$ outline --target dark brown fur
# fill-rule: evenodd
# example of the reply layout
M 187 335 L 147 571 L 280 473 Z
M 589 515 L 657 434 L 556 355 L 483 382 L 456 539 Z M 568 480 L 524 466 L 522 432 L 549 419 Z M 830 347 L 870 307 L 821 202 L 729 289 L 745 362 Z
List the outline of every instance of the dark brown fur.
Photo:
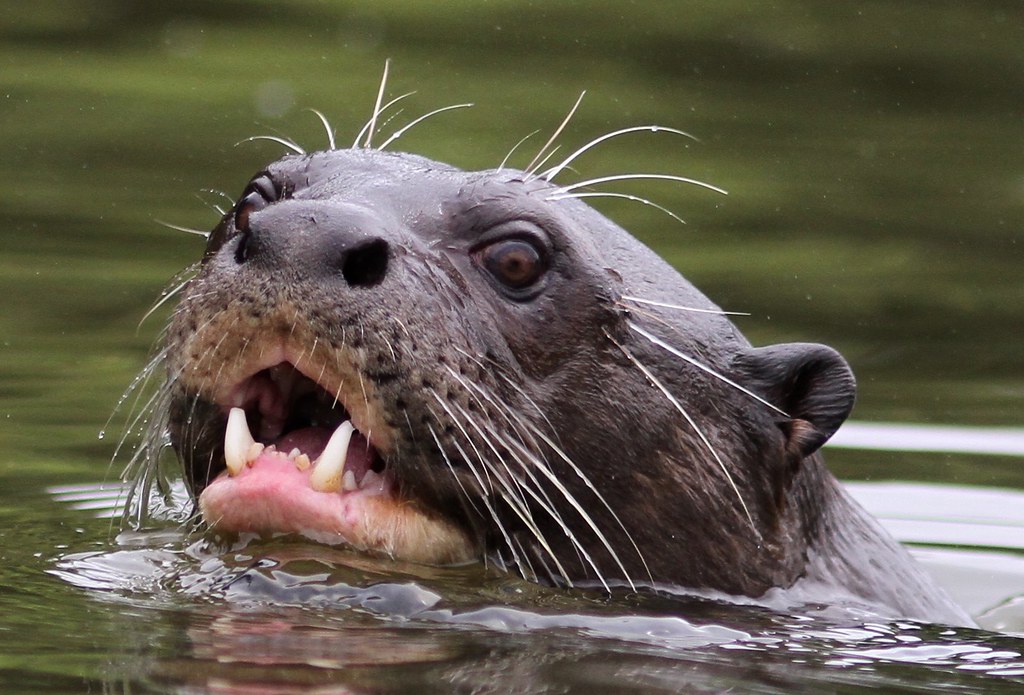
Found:
M 366 150 L 344 150 L 285 157 L 259 176 L 213 234 L 200 270 L 185 291 L 170 328 L 167 348 L 172 438 L 194 492 L 199 492 L 222 465 L 223 415 L 208 394 L 271 337 L 308 346 L 311 360 L 347 384 L 344 406 L 362 398 L 388 448 L 387 462 L 409 503 L 469 530 L 481 553 L 533 577 L 560 582 L 653 582 L 755 597 L 775 589 L 824 584 L 893 615 L 962 622 L 966 619 L 877 525 L 845 495 L 816 452 L 846 418 L 854 401 L 854 378 L 842 357 L 825 346 L 793 344 L 753 349 L 725 316 L 635 302 L 630 297 L 712 311 L 718 308 L 644 245 L 577 199 L 553 197 L 559 189 L 545 180 L 509 170 L 467 173 L 419 157 Z M 537 244 L 545 258 L 543 276 L 525 292 L 511 292 L 481 263 L 481 249 L 517 237 Z M 637 331 L 638 327 L 778 407 L 782 413 L 672 354 Z M 481 472 L 508 485 L 506 496 L 481 484 Z M 694 422 L 690 423 L 663 391 L 670 392 Z M 523 500 L 518 511 L 509 498 L 518 490 Z M 560 486 L 536 470 L 547 467 Z

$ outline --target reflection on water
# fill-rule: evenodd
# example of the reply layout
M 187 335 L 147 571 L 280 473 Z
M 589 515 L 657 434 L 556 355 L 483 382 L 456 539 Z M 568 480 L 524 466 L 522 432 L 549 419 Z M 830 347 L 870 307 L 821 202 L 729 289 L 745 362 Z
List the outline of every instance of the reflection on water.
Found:
M 900 423 L 872 423 L 851 421 L 844 424 L 829 442 L 829 446 L 843 448 L 915 452 L 937 452 L 1013 456 L 1024 456 L 1024 429 L 1012 428 L 973 427 Z
M 970 673 L 1010 679 L 1024 676 L 1024 639 L 967 629 L 875 620 L 825 606 L 790 613 L 662 592 L 624 595 L 609 601 L 599 592 L 548 590 L 511 577 L 485 574 L 478 569 L 401 568 L 344 551 L 303 544 L 269 543 L 226 550 L 165 532 L 121 534 L 116 549 L 66 554 L 52 571 L 64 580 L 116 602 L 182 612 L 188 654 L 154 655 L 135 676 L 178 685 L 248 687 L 267 686 L 279 681 L 315 683 L 338 681 L 350 687 L 378 690 L 401 666 L 404 686 L 440 677 L 478 684 L 483 677 L 502 675 L 505 689 L 534 688 L 557 677 L 580 687 L 594 677 L 589 668 L 574 668 L 581 660 L 597 665 L 607 691 L 635 687 L 639 669 L 646 684 L 670 676 L 717 689 L 737 675 L 728 667 L 741 653 L 745 663 L 758 665 L 756 673 L 744 676 L 745 687 L 767 687 L 766 693 L 826 682 L 855 684 L 865 677 L 883 685 L 900 674 L 899 665 L 914 668 L 914 682 L 970 686 Z M 116 668 L 132 673 L 140 665 L 125 663 Z M 187 611 L 184 597 L 200 602 Z M 607 659 L 615 668 L 599 669 Z

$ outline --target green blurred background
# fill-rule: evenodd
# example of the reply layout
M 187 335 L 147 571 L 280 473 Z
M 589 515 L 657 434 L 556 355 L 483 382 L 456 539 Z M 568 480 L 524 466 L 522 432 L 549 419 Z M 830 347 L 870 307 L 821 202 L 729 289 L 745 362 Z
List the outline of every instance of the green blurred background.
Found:
M 45 1 L 0 4 L 0 445 L 65 477 L 103 477 L 117 432 L 96 438 L 120 394 L 145 361 L 166 313 L 137 323 L 175 273 L 201 254 L 201 239 L 163 228 L 158 220 L 208 230 L 225 200 L 212 190 L 236 196 L 250 174 L 283 152 L 272 142 L 235 144 L 254 134 L 284 134 L 312 150 L 327 144 L 321 125 L 306 108 L 323 110 L 346 143 L 368 118 L 385 60 L 391 59 L 390 95 L 414 91 L 391 128 L 434 108 L 468 100 L 477 106 L 434 118 L 406 134 L 396 146 L 468 168 L 495 166 L 524 134 L 541 130 L 513 163 L 523 166 L 584 89 L 588 96 L 561 141 L 567 149 L 620 126 L 655 123 L 690 131 L 699 144 L 668 136 L 632 135 L 604 145 L 577 162 L 579 176 L 645 171 L 689 175 L 727 188 L 729 197 L 668 183 L 622 184 L 614 190 L 645 195 L 685 217 L 686 227 L 648 207 L 609 200 L 595 205 L 654 246 L 723 307 L 752 313 L 738 322 L 754 343 L 809 339 L 833 344 L 847 355 L 860 378 L 859 420 L 1020 426 L 1024 409 L 1024 369 L 1021 358 L 1024 174 L 1024 22 L 1017 2 L 520 2 L 179 2 Z M 834 457 L 856 476 L 869 457 L 851 453 Z

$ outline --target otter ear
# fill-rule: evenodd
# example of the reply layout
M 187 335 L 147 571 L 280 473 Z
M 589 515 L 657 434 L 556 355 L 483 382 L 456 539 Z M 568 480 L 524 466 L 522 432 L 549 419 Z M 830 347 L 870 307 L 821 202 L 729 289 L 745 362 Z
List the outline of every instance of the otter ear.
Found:
M 787 437 L 787 451 L 802 458 L 814 453 L 831 437 L 848 416 L 854 404 L 856 387 L 853 373 L 844 358 L 834 349 L 818 344 L 789 343 L 749 349 L 737 357 L 734 365 L 739 373 L 745 377 L 744 382 L 747 387 L 786 413 L 791 418 L 780 425 Z

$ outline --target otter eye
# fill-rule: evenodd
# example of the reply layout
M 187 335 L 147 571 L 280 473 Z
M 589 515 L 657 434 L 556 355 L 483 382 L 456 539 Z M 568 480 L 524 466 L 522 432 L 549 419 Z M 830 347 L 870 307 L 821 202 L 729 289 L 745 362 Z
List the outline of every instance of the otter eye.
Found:
M 484 249 L 481 255 L 484 267 L 498 280 L 503 284 L 514 289 L 521 289 L 534 283 L 543 271 L 540 254 L 532 245 L 524 241 L 514 239 L 497 243 Z
M 280 192 L 269 177 L 265 175 L 257 178 L 252 181 L 235 207 L 235 228 L 241 230 L 249 229 L 249 216 L 254 212 L 264 209 L 269 203 L 274 202 L 280 197 Z
M 475 254 L 480 265 L 502 286 L 517 293 L 527 290 L 536 284 L 542 277 L 547 269 L 547 260 L 545 251 L 530 241 L 519 238 L 509 238 L 492 243 L 482 248 Z
M 249 216 L 254 212 L 261 210 L 267 206 L 268 202 L 260 193 L 254 191 L 249 193 L 242 198 L 236 206 L 235 219 L 235 225 L 237 229 L 244 230 L 248 229 L 249 225 Z

